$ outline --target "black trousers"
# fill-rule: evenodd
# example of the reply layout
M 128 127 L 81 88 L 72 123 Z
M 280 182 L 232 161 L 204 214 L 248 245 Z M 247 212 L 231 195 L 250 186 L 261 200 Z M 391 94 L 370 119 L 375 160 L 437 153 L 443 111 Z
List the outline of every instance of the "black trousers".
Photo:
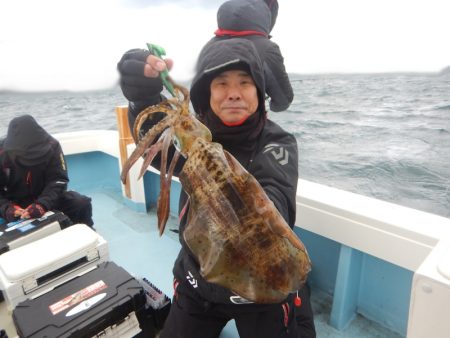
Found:
M 54 209 L 62 212 L 69 217 L 74 224 L 81 223 L 91 226 L 93 225 L 92 214 L 92 208 L 91 199 L 74 191 L 65 191 L 58 202 L 58 204 Z
M 164 338 L 217 338 L 229 320 L 234 319 L 240 338 L 275 338 L 279 337 L 294 338 L 316 338 L 316 332 L 310 298 L 310 290 L 307 284 L 298 292 L 302 301 L 300 307 L 294 305 L 292 296 L 286 304 L 263 305 L 255 305 L 215 304 L 202 299 L 191 287 L 182 282 L 177 288 L 169 314 L 165 322 L 164 327 L 159 337 Z
M 293 301 L 294 297 L 290 297 L 287 303 L 268 305 L 244 304 L 240 305 L 234 304 L 223 304 L 211 303 L 199 297 L 197 293 L 184 283 L 179 283 L 169 314 L 159 338 L 218 338 L 222 330 L 229 320 L 234 319 L 240 338 L 282 338 L 315 337 L 315 333 L 311 307 L 305 307 L 304 312 L 297 312 L 305 303 L 310 305 L 309 299 L 302 299 L 302 306 L 296 308 Z M 308 319 L 302 318 L 303 324 L 308 323 L 308 330 L 303 330 L 299 323 L 298 318 L 306 315 Z M 309 297 L 309 291 L 306 296 Z
M 311 304 L 310 298 L 310 294 L 311 294 L 309 285 L 305 284 L 303 288 L 299 290 L 298 294 L 302 302 L 300 307 L 295 307 L 295 316 L 297 324 L 298 330 L 298 338 L 316 338 L 316 333 L 315 326 L 313 318 L 313 310 Z

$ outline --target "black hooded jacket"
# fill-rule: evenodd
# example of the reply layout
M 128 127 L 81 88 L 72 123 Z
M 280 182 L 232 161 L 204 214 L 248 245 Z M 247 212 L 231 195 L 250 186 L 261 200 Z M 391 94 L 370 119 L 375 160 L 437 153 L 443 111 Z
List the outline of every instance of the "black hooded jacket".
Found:
M 25 115 L 13 119 L 9 125 L 6 138 L 0 142 L 0 214 L 3 218 L 10 203 L 19 204 L 23 209 L 32 203 L 38 203 L 48 210 L 53 208 L 63 192 L 67 189 L 68 177 L 64 156 L 59 142 L 51 136 L 29 115 Z
M 192 83 L 191 90 L 191 102 L 199 118 L 210 128 L 214 141 L 221 143 L 257 180 L 290 226 L 294 227 L 296 212 L 296 195 L 298 176 L 298 150 L 295 137 L 285 131 L 275 123 L 267 119 L 264 104 L 264 77 L 262 65 L 254 45 L 245 39 L 236 38 L 227 40 L 218 40 L 210 43 L 208 47 L 203 50 L 202 55 L 199 59 L 197 73 Z M 258 90 L 259 100 L 258 111 L 253 115 L 255 119 L 246 121 L 243 125 L 236 127 L 228 127 L 215 122 L 215 114 L 209 110 L 209 86 L 212 79 L 221 72 L 231 69 L 241 68 L 243 64 L 252 76 Z M 180 229 L 182 248 L 174 267 L 174 275 L 177 280 L 191 283 L 203 298 L 211 302 L 228 303 L 233 295 L 229 290 L 217 285 L 207 282 L 200 276 L 198 264 L 183 241 L 182 233 L 186 224 L 187 212 L 183 208 L 186 197 L 182 195 L 180 207 Z
M 237 37 L 247 39 L 253 42 L 263 63 L 266 86 L 266 93 L 271 98 L 270 103 L 270 110 L 277 112 L 286 110 L 292 102 L 294 96 L 292 87 L 284 65 L 284 59 L 278 45 L 271 40 L 269 35 L 275 22 L 278 10 L 278 4 L 276 1 L 248 0 L 229 0 L 222 4 L 219 9 L 217 15 L 218 30 L 215 32 L 216 36 L 209 41 L 200 54 L 199 59 L 203 58 L 202 53 L 209 48 L 209 44 L 220 39 L 228 39 Z

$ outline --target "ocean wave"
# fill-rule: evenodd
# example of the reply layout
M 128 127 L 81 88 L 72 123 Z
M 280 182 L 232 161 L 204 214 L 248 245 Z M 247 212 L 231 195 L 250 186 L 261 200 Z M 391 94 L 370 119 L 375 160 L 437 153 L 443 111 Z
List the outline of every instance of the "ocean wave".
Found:
M 81 111 L 85 110 L 85 107 L 75 107 L 67 105 L 65 105 L 64 107 L 63 105 L 63 109 L 67 111 Z
M 437 110 L 449 110 L 450 112 L 450 104 L 448 105 L 438 106 L 433 109 Z
M 296 99 L 286 112 L 278 113 L 269 112 L 269 116 L 297 138 L 299 149 L 299 177 L 316 182 L 449 217 L 450 188 L 450 122 L 449 118 L 450 98 L 449 83 L 438 77 L 409 74 L 309 75 L 295 75 L 293 86 Z M 109 90 L 78 93 L 0 93 L 0 136 L 5 134 L 9 122 L 13 117 L 27 113 L 32 114 L 42 126 L 52 133 L 96 128 L 101 129 L 117 129 L 115 106 L 128 104 L 117 86 Z

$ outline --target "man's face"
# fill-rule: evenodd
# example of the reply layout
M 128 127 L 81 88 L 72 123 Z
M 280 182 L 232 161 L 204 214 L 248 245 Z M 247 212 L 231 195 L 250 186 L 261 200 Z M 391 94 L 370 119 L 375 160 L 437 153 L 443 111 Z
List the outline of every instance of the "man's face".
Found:
M 212 80 L 210 87 L 211 94 L 210 99 L 210 105 L 212 110 L 221 120 L 225 124 L 230 126 L 242 124 L 247 118 L 256 112 L 258 105 L 257 89 L 251 76 L 246 72 L 242 70 L 232 70 L 221 73 Z

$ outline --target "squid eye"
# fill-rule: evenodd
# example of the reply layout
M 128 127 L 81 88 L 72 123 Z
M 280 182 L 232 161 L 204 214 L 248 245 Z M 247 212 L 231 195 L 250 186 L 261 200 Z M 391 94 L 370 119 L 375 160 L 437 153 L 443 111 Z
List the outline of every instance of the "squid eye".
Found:
M 178 151 L 180 152 L 181 150 L 181 143 L 179 139 L 177 138 L 179 137 L 174 136 L 173 139 L 173 143 L 175 147 L 177 150 Z

